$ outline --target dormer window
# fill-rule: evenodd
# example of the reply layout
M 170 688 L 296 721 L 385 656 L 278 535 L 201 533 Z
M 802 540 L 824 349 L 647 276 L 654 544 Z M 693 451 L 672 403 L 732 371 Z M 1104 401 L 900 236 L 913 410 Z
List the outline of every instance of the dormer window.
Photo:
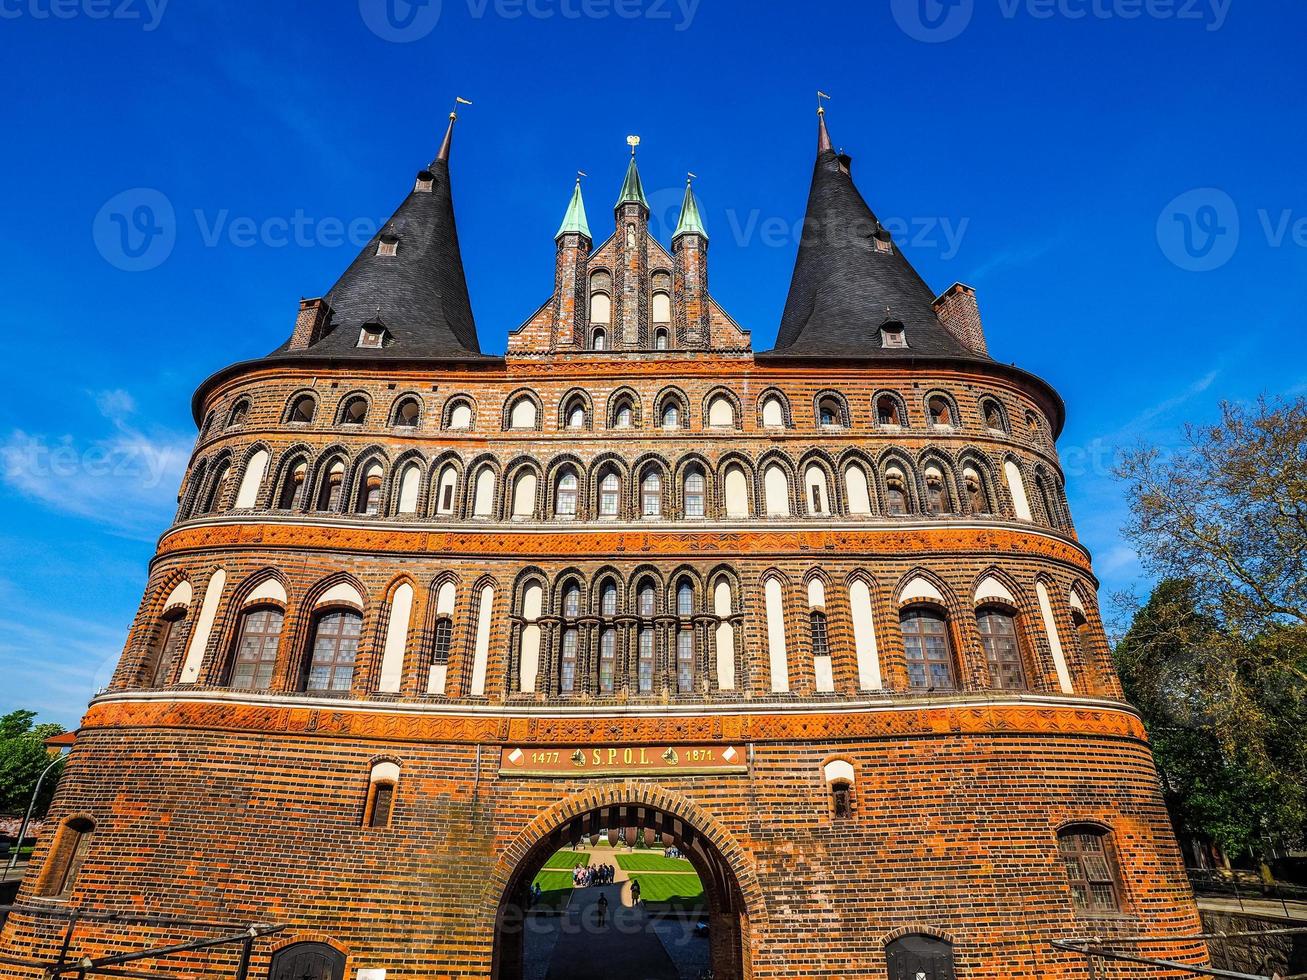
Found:
M 428 171 L 422 171 L 417 176 L 414 188 L 415 192 L 424 192 L 428 193 L 433 190 L 434 178 L 432 174 Z
M 379 241 L 376 254 L 379 256 L 396 256 L 399 238 L 393 235 L 383 235 Z
M 381 323 L 369 323 L 362 326 L 357 347 L 378 349 L 383 347 L 386 339 L 386 329 Z
M 907 348 L 907 344 L 903 322 L 895 320 L 888 320 L 880 327 L 882 348 Z

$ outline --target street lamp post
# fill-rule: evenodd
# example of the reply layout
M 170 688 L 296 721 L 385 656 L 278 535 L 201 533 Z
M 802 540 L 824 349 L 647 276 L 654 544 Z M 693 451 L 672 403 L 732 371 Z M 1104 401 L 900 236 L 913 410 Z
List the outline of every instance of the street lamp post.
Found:
M 63 755 L 61 754 L 43 769 L 36 783 L 16 840 L 14 850 L 5 872 L 4 879 L 8 879 L 10 873 L 14 870 L 21 852 L 23 841 L 43 782 L 49 772 L 63 761 Z

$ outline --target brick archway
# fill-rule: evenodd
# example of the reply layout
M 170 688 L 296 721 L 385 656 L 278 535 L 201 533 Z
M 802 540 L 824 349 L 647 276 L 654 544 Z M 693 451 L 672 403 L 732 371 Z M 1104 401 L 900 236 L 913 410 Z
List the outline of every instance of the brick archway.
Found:
M 484 910 L 496 921 L 492 977 L 496 980 L 520 980 L 523 975 L 523 932 L 527 888 L 552 853 L 600 830 L 641 828 L 676 845 L 693 865 L 703 884 L 708 913 L 713 974 L 720 980 L 747 980 L 751 975 L 750 936 L 760 931 L 765 914 L 762 893 L 747 854 L 720 823 L 687 798 L 658 787 L 624 786 L 597 788 L 564 800 L 535 818 L 504 851 L 495 867 L 487 893 L 495 905 Z

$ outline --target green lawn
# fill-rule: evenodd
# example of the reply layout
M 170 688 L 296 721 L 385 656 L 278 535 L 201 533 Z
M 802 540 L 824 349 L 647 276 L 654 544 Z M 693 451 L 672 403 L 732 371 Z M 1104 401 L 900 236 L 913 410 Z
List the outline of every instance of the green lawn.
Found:
M 703 905 L 703 888 L 697 874 L 690 874 L 634 874 L 630 877 L 640 884 L 642 902 L 664 904 L 674 908 L 688 909 Z
M 658 854 L 634 854 L 618 855 L 615 859 L 621 868 L 629 872 L 648 871 L 662 871 L 686 873 L 693 873 L 693 866 L 688 860 L 680 859 L 670 859 Z
M 540 900 L 532 907 L 546 909 L 561 909 L 566 905 L 571 895 L 573 888 L 572 876 L 570 871 L 547 871 L 538 873 L 533 882 L 540 885 L 541 891 Z
M 586 852 L 574 852 L 570 850 L 560 850 L 552 855 L 543 866 L 545 870 L 570 870 L 575 867 L 588 865 L 590 860 L 590 854 Z

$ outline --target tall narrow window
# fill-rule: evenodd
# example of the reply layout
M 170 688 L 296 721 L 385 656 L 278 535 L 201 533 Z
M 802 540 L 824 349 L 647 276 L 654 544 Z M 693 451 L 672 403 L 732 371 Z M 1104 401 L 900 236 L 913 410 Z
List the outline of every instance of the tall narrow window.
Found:
M 244 398 L 237 401 L 232 409 L 227 424 L 227 428 L 243 426 L 247 420 L 250 409 L 250 401 Z
M 156 687 L 168 684 L 171 679 L 174 667 L 181 652 L 184 631 L 183 624 L 186 612 L 182 609 L 169 614 L 160 621 L 159 631 L 151 651 L 145 682 L 149 687 Z
M 665 329 L 659 329 L 655 331 L 655 349 L 659 351 L 666 351 L 668 348 L 668 331 Z
M 689 470 L 685 478 L 685 493 L 684 497 L 685 515 L 692 518 L 705 516 L 706 510 L 706 491 L 705 478 L 703 472 L 697 468 Z
M 1106 831 L 1092 826 L 1077 826 L 1064 829 L 1058 835 L 1059 854 L 1067 874 L 1076 911 L 1083 914 L 1112 913 L 1120 911 L 1120 885 L 1115 872 L 1114 863 L 1108 848 Z
M 675 401 L 669 400 L 663 408 L 661 415 L 661 426 L 665 429 L 674 429 L 679 427 L 680 423 L 680 412 L 679 407 Z
M 575 690 L 577 669 L 579 633 L 574 627 L 563 631 L 560 661 L 560 689 L 562 693 L 571 693 Z
M 455 508 L 455 498 L 458 475 L 456 468 L 452 465 L 447 465 L 441 471 L 438 483 L 436 507 L 439 515 L 453 515 Z
M 969 467 L 964 470 L 963 475 L 969 513 L 980 515 L 990 514 L 990 508 L 985 490 L 980 475 L 975 469 Z
M 852 800 L 852 785 L 842 780 L 830 784 L 832 812 L 832 816 L 836 819 L 846 819 L 851 818 L 853 809 Z
M 231 469 L 229 463 L 224 461 L 220 466 L 212 481 L 210 489 L 200 509 L 200 514 L 206 514 L 214 512 L 222 508 L 225 504 Z
M 336 462 L 330 469 L 324 477 L 318 495 L 316 511 L 332 513 L 338 512 L 340 508 L 344 477 L 344 467 L 342 463 Z
M 937 516 L 951 512 L 948 492 L 941 471 L 932 467 L 926 470 L 925 475 L 927 506 L 929 514 Z
M 597 328 L 593 331 L 591 348 L 597 351 L 605 351 L 607 347 L 606 331 L 601 328 Z M 596 299 L 602 298 L 606 305 L 607 297 L 596 297 Z
M 352 611 L 337 611 L 324 614 L 317 621 L 305 685 L 306 691 L 337 692 L 348 691 L 351 687 L 361 632 L 362 616 Z
M 436 620 L 433 638 L 433 663 L 438 664 L 447 664 L 451 647 L 453 627 L 452 620 L 447 616 L 443 616 Z
M 307 464 L 301 461 L 289 468 L 284 477 L 278 496 L 277 507 L 282 510 L 294 510 L 299 501 L 301 491 L 307 475 Z
M 681 617 L 690 617 L 693 613 L 693 606 L 694 592 L 692 582 L 683 579 L 677 586 L 677 615 Z
M 615 472 L 610 471 L 603 476 L 600 484 L 599 511 L 601 517 L 618 517 L 620 512 L 620 479 Z
M 943 616 L 933 610 L 916 609 L 905 611 L 901 616 L 901 622 L 910 686 L 917 689 L 951 689 L 955 686 L 953 660 L 947 633 L 947 624 Z
M 638 595 L 638 612 L 641 617 L 653 617 L 656 613 L 656 590 L 652 583 L 647 581 L 641 584 Z
M 272 683 L 283 622 L 283 610 L 273 607 L 263 607 L 244 611 L 241 616 L 240 627 L 230 680 L 230 687 L 249 690 L 267 690 Z
M 633 422 L 633 408 L 632 404 L 629 400 L 623 399 L 617 404 L 614 414 L 614 426 L 617 428 L 628 428 L 632 426 Z
M 379 465 L 375 464 L 367 469 L 360 484 L 355 507 L 356 512 L 369 516 L 375 516 L 380 512 L 381 504 L 383 472 Z
M 610 628 L 603 630 L 600 637 L 599 676 L 599 688 L 601 693 L 612 694 L 615 688 L 616 654 L 616 631 Z
M 657 470 L 651 470 L 643 479 L 641 486 L 642 515 L 646 517 L 656 517 L 662 515 L 662 476 Z
M 576 516 L 578 507 L 578 479 L 574 471 L 568 470 L 559 479 L 556 498 L 556 515 L 565 518 L 571 518 Z
M 1082 664 L 1093 664 L 1093 655 L 1091 641 L 1091 629 L 1086 615 L 1081 611 L 1073 607 L 1071 613 L 1072 624 L 1074 629 L 1076 646 Z
M 1001 690 L 1025 690 L 1027 685 L 1013 616 L 1001 609 L 987 608 L 981 610 L 977 616 L 982 645 L 987 661 L 991 686 Z
M 572 401 L 566 412 L 566 427 L 573 429 L 581 429 L 585 428 L 586 421 L 585 416 L 585 402 L 578 397 Z
M 654 684 L 655 658 L 654 631 L 649 628 L 645 628 L 640 631 L 638 639 L 638 691 L 643 694 L 652 693 Z
M 76 817 L 66 820 L 60 827 L 47 859 L 47 864 L 37 887 L 37 894 L 46 897 L 67 897 L 72 891 L 81 868 L 87 857 L 95 827 L 94 822 L 86 818 Z
M 895 516 L 906 515 L 909 511 L 908 498 L 905 479 L 903 474 L 900 470 L 892 468 L 886 472 L 886 509 L 888 514 Z
M 604 584 L 601 590 L 601 598 L 600 603 L 601 615 L 608 617 L 615 616 L 617 612 L 618 591 L 615 583 L 609 581 Z
M 677 688 L 679 693 L 693 693 L 695 684 L 695 633 L 691 630 L 682 630 L 677 633 Z
M 396 788 L 393 783 L 376 783 L 373 788 L 373 797 L 369 817 L 369 826 L 373 828 L 384 828 L 389 826 Z
M 571 584 L 566 587 L 563 598 L 562 609 L 562 613 L 565 617 L 574 618 L 580 615 L 580 609 L 581 589 L 575 584 Z
M 830 657 L 830 652 L 828 634 L 828 626 L 826 613 L 822 610 L 812 609 L 809 614 L 810 624 L 810 634 L 813 657 Z

